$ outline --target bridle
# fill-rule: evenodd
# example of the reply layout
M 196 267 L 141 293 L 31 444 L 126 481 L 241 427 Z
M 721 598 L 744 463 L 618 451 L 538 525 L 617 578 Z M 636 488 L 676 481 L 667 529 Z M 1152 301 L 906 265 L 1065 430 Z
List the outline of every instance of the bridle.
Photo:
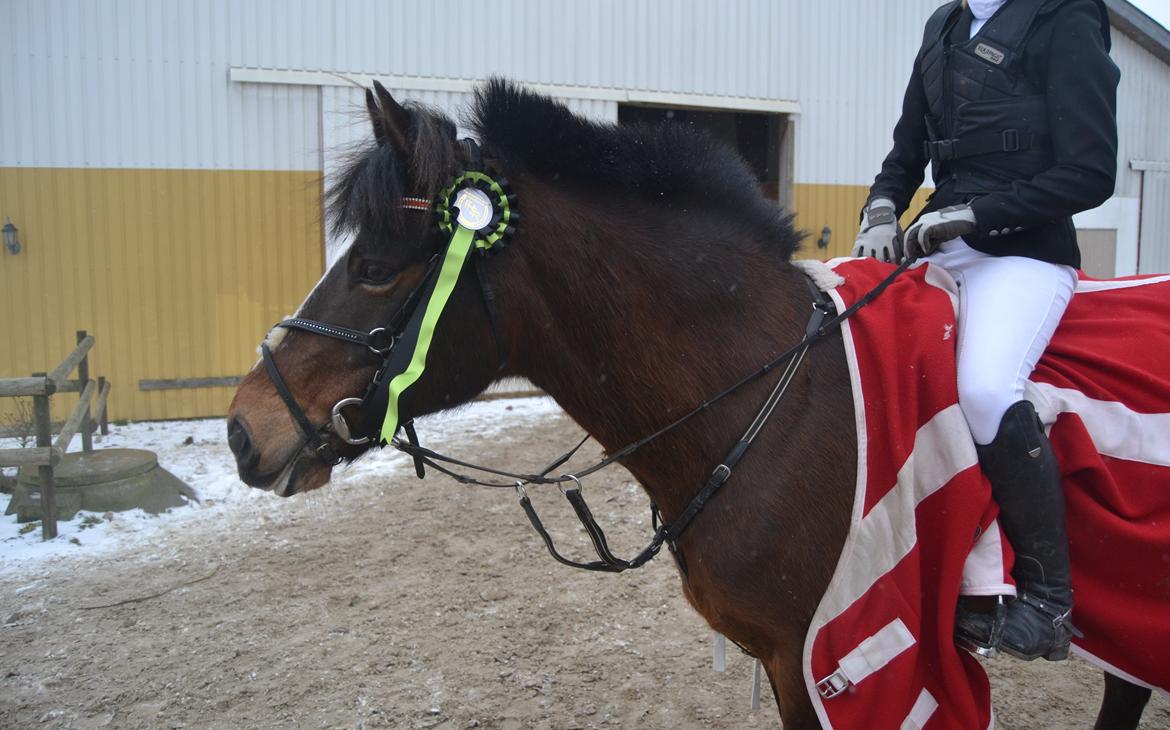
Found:
M 278 323 L 276 327 L 301 330 L 364 347 L 383 361 L 363 396 L 341 399 L 332 408 L 330 421 L 315 427 L 286 386 L 266 343 L 261 345 L 261 354 L 270 378 L 306 439 L 306 447 L 327 465 L 336 465 L 344 459 L 322 435 L 331 432 L 348 445 L 389 444 L 412 457 L 418 477 L 423 478 L 426 465 L 465 484 L 515 489 L 525 513 L 554 559 L 568 566 L 594 571 L 619 572 L 643 566 L 667 544 L 685 577 L 686 565 L 676 541 L 707 503 L 721 489 L 775 411 L 809 349 L 879 295 L 915 261 L 908 259 L 898 266 L 881 282 L 839 315 L 831 299 L 809 280 L 813 308 L 803 337 L 785 352 L 658 430 L 615 451 L 596 464 L 572 474 L 552 475 L 582 447 L 588 436 L 537 474 L 518 474 L 467 462 L 421 447 L 411 419 L 395 422 L 388 436 L 384 427 L 379 439 L 375 425 L 391 398 L 386 385 L 394 375 L 395 358 L 405 335 L 419 319 L 419 307 L 434 288 L 446 253 L 433 255 L 422 278 L 387 325 L 367 332 L 302 318 L 291 318 Z M 785 364 L 785 370 L 752 422 L 683 511 L 669 523 L 664 523 L 657 505 L 650 503 L 654 534 L 650 544 L 628 561 L 611 553 L 604 533 L 584 500 L 580 480 L 624 458 L 695 417 L 719 401 Z M 581 563 L 564 557 L 556 548 L 524 489 L 533 484 L 558 484 L 590 538 L 599 560 Z M 450 232 L 456 228 L 456 218 L 445 208 L 452 203 L 453 185 L 432 208 L 426 198 L 405 197 L 403 209 L 436 214 L 441 229 Z M 499 335 L 493 293 L 476 263 L 480 287 L 503 364 L 504 352 Z M 469 178 L 482 188 L 490 181 L 514 209 L 516 199 L 504 186 L 476 171 L 459 176 L 456 183 Z M 478 250 L 483 253 L 512 234 L 517 217 L 500 225 L 494 217 L 487 228 L 501 236 Z M 364 414 L 362 434 L 354 434 L 342 411 L 358 406 Z M 456 466 L 506 478 L 508 482 L 484 481 L 454 470 Z M 474 142 L 463 140 L 473 160 L 481 160 Z M 407 440 L 395 435 L 400 424 Z
M 261 355 L 269 377 L 289 412 L 306 439 L 306 445 L 320 460 L 331 466 L 341 463 L 343 458 L 322 435 L 330 431 L 347 444 L 357 446 L 368 444 L 373 440 L 369 435 L 354 436 L 342 410 L 355 405 L 367 413 L 373 408 L 374 384 L 380 380 L 404 326 L 417 307 L 420 295 L 434 273 L 437 255 L 428 262 L 426 271 L 420 281 L 408 295 L 398 311 L 386 327 L 376 327 L 367 333 L 347 327 L 296 317 L 281 321 L 274 327 L 301 330 L 366 348 L 383 362 L 363 397 L 351 397 L 340 400 L 332 407 L 330 420 L 320 426 L 315 426 L 291 393 L 279 371 L 267 342 L 261 343 Z M 405 198 L 403 208 L 419 210 L 405 202 L 419 198 Z

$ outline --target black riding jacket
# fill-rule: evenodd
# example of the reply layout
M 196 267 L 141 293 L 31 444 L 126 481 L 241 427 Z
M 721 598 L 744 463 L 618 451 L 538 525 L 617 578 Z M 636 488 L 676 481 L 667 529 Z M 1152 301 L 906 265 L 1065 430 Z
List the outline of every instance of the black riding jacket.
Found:
M 994 255 L 1019 255 L 1079 268 L 1080 254 L 1071 215 L 1100 205 L 1114 193 L 1117 148 L 1116 89 L 1121 74 L 1109 55 L 1108 15 L 1101 0 L 1008 0 L 973 38 L 968 38 L 973 15 L 957 0 L 939 8 L 928 22 L 904 99 L 902 114 L 894 130 L 894 144 L 870 190 L 869 199 L 884 197 L 893 201 L 900 216 L 923 181 L 925 165 L 931 161 L 936 189 L 922 213 L 961 203 L 969 203 L 976 217 L 976 231 L 963 237 L 973 248 Z

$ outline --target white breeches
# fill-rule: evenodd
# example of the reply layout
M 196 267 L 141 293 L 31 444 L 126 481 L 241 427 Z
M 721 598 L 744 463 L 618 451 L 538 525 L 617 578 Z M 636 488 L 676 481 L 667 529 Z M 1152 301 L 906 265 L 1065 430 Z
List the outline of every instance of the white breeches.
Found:
M 995 257 L 972 249 L 960 237 L 942 244 L 938 251 L 927 258 L 930 263 L 946 269 L 959 285 L 959 302 L 957 354 L 957 379 L 959 403 L 977 444 L 990 444 L 996 436 L 1002 416 L 1011 405 L 1023 399 L 1025 384 L 1055 331 L 1076 287 L 1078 273 L 1071 267 L 1018 256 Z

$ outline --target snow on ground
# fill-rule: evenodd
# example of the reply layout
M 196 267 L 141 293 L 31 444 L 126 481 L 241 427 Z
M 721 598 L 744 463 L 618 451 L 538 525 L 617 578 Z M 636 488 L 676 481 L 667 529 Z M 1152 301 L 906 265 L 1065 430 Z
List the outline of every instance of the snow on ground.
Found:
M 194 488 L 199 501 L 155 516 L 139 510 L 115 513 L 80 512 L 71 520 L 58 522 L 58 538 L 42 542 L 40 522 L 19 524 L 14 516 L 0 516 L 0 574 L 30 571 L 51 562 L 124 550 L 130 547 L 164 543 L 167 534 L 176 530 L 217 529 L 227 517 L 247 517 L 249 512 L 280 520 L 281 511 L 289 508 L 290 501 L 272 499 L 268 493 L 246 486 L 238 479 L 234 459 L 227 447 L 224 419 L 143 422 L 111 427 L 109 436 L 94 435 L 95 448 L 143 448 L 157 452 L 159 464 Z M 530 397 L 479 401 L 452 411 L 420 419 L 417 426 L 424 444 L 456 438 L 462 433 L 477 433 L 483 436 L 499 436 L 519 419 L 541 419 L 560 413 L 559 407 L 548 397 Z M 409 458 L 393 449 L 375 450 L 348 467 L 338 467 L 332 481 L 338 485 L 375 473 L 387 474 L 399 469 L 412 469 Z M 0 439 L 0 449 L 20 446 L 15 439 Z M 11 495 L 0 493 L 0 514 L 7 508 Z M 321 500 L 321 509 L 328 509 L 328 500 Z M 14 468 L 4 473 L 15 476 Z

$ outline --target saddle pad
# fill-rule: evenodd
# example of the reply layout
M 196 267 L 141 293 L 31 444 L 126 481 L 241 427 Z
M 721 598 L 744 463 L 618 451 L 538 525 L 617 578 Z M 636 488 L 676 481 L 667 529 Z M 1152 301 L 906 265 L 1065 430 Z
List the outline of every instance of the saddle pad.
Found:
M 1009 577 L 1011 555 L 995 521 L 996 509 L 957 401 L 954 360 L 956 287 L 946 272 L 925 262 L 905 272 L 879 297 L 842 326 L 852 383 L 858 439 L 858 474 L 851 528 L 834 576 L 816 612 L 804 645 L 804 673 L 810 696 L 825 728 L 988 728 L 992 723 L 988 680 L 978 661 L 952 643 L 954 611 L 959 594 L 1014 593 Z M 1112 672 L 1165 692 L 1170 683 L 1170 560 L 1170 404 L 1170 368 L 1163 353 L 1170 353 L 1170 276 L 1105 282 L 1084 280 L 1028 389 L 1051 432 L 1066 480 L 1076 599 L 1074 621 L 1087 634 L 1075 649 Z M 837 259 L 827 263 L 844 281 L 828 292 L 840 309 L 854 303 L 893 270 L 871 259 Z

